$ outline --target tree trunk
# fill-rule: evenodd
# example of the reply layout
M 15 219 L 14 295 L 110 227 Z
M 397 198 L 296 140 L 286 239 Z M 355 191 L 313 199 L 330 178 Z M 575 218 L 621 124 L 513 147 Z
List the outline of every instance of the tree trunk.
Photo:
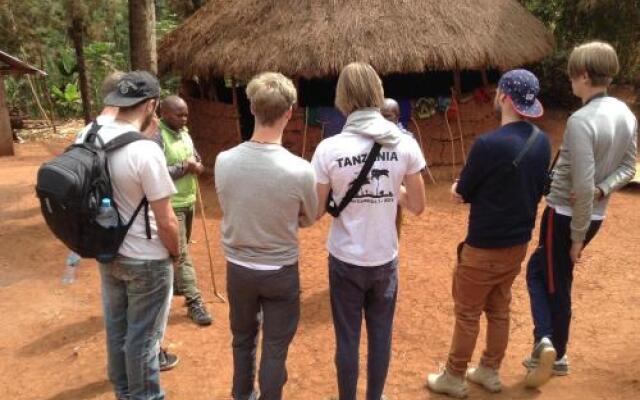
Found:
M 84 25 L 82 19 L 76 17 L 71 20 L 70 35 L 74 45 L 76 56 L 76 61 L 78 69 L 80 90 L 82 101 L 83 114 L 86 125 L 92 121 L 91 110 L 91 98 L 83 47 Z
M 130 51 L 131 65 L 133 70 L 147 70 L 157 75 L 157 59 L 156 46 L 155 23 L 155 4 L 154 0 L 129 0 L 129 23 Z
M 0 73 L 0 156 L 10 156 L 14 155 L 13 142 L 13 137 L 9 113 L 7 106 L 5 93 L 4 78 Z

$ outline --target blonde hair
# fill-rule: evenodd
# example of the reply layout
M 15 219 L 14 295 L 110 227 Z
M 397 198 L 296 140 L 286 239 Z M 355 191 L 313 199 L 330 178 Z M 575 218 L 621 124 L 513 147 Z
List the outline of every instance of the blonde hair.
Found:
M 567 68 L 567 72 L 570 77 L 574 78 L 586 72 L 590 79 L 593 86 L 607 86 L 611 83 L 613 78 L 619 71 L 619 61 L 615 50 L 609 43 L 598 41 L 588 42 L 574 48 L 570 55 Z
M 347 65 L 341 72 L 337 83 L 336 92 L 335 105 L 343 114 L 347 115 L 359 109 L 371 107 L 382 108 L 384 101 L 384 92 L 381 79 L 371 65 L 361 62 L 355 62 Z
M 277 120 L 295 104 L 297 100 L 297 92 L 293 83 L 290 79 L 279 73 L 271 72 L 264 72 L 255 76 L 248 84 L 246 89 L 246 93 L 251 105 L 251 109 L 258 122 L 265 125 L 271 125 Z
M 107 95 L 113 91 L 115 91 L 117 87 L 117 83 L 125 76 L 125 73 L 121 71 L 114 71 L 105 78 L 102 83 L 101 90 L 103 100 Z

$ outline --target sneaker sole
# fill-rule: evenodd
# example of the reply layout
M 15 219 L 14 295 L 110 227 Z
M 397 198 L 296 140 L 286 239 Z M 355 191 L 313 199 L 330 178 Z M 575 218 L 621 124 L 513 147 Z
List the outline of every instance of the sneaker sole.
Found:
M 482 387 L 486 390 L 492 393 L 498 393 L 502 391 L 502 387 L 492 387 L 485 385 L 482 381 L 478 380 L 477 381 L 473 379 L 470 375 L 467 375 L 467 380 L 473 383 Z
M 161 367 L 159 368 L 160 372 L 164 372 L 169 371 L 175 368 L 179 363 L 179 357 L 173 364 L 169 364 Z
M 541 386 L 547 382 L 551 377 L 553 373 L 553 367 L 557 354 L 554 348 L 543 349 L 540 355 L 537 367 L 529 371 L 525 378 L 525 386 L 529 388 L 536 388 Z
M 569 371 L 568 368 L 564 370 L 560 370 L 556 369 L 554 364 L 554 366 L 552 370 L 552 376 L 565 376 L 569 375 Z M 528 371 L 532 371 L 533 369 L 537 368 L 538 364 L 537 363 L 533 363 L 529 364 L 525 361 L 523 361 L 522 364 Z
M 461 399 L 465 399 L 469 396 L 467 392 L 461 393 L 450 392 L 445 390 L 438 390 L 432 387 L 428 380 L 427 379 L 426 387 L 431 391 L 435 393 L 447 395 L 456 398 Z

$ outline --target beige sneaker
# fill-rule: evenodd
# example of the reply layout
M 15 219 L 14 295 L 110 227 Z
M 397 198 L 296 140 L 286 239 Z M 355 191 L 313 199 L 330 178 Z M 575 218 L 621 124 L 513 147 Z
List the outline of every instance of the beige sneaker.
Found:
M 538 359 L 537 366 L 529 370 L 525 378 L 525 386 L 529 388 L 536 388 L 541 386 L 549 380 L 553 372 L 553 368 L 557 353 L 551 342 L 548 338 L 543 338 L 536 346 L 532 355 L 533 357 Z
M 496 370 L 480 365 L 477 367 L 472 367 L 467 370 L 467 379 L 472 382 L 482 386 L 486 389 L 491 392 L 496 393 L 500 392 L 502 388 L 500 378 L 498 373 Z
M 462 399 L 467 397 L 468 389 L 464 377 L 457 377 L 449 373 L 445 370 L 438 374 L 429 374 L 427 380 L 427 387 L 434 392 L 442 394 L 446 394 L 453 397 Z

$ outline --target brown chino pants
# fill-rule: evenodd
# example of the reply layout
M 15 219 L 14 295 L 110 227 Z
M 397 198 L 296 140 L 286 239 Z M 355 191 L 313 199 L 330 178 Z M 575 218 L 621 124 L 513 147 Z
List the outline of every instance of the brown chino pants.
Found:
M 479 322 L 482 312 L 486 312 L 487 324 L 486 348 L 479 363 L 483 366 L 498 370 L 504 357 L 508 342 L 510 317 L 511 288 L 514 280 L 520 271 L 522 262 L 526 254 L 526 244 L 507 248 L 489 249 L 475 248 L 463 243 L 458 248 L 458 262 L 454 272 L 452 288 L 456 320 L 452 342 L 446 369 L 452 374 L 458 376 L 464 375 L 474 350 L 479 330 Z

